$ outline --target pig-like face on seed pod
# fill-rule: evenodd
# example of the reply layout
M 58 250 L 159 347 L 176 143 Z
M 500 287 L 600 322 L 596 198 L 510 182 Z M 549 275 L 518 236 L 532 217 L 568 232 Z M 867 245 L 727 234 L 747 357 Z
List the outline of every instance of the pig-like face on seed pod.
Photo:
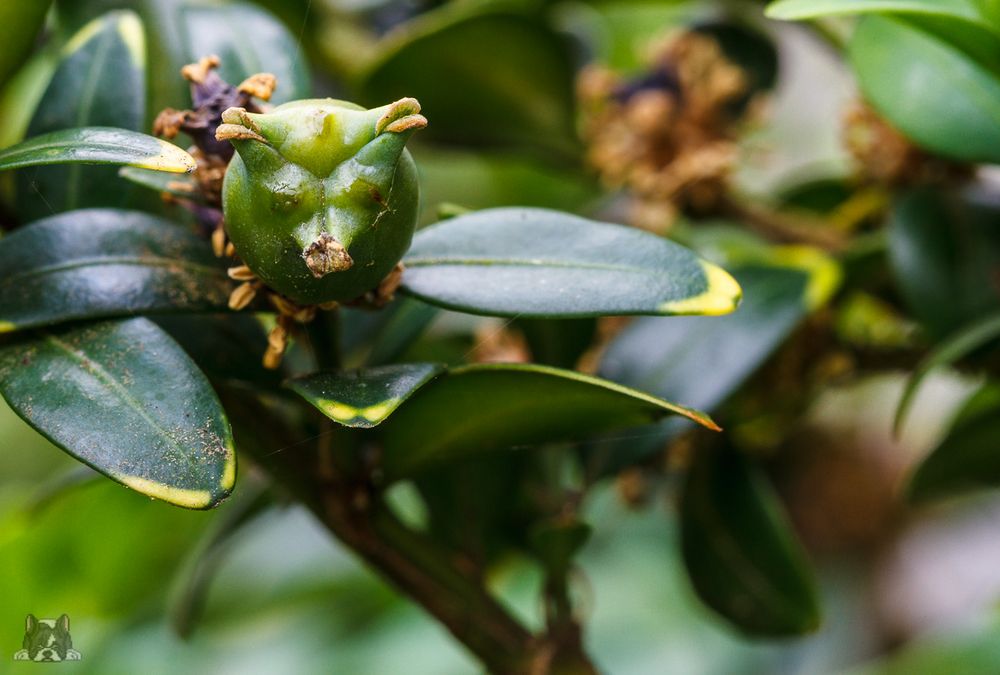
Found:
M 243 262 L 268 286 L 301 305 L 351 300 L 378 286 L 409 248 L 418 215 L 419 193 L 415 164 L 404 146 L 411 133 L 427 124 L 415 99 L 406 99 L 369 111 L 348 102 L 324 99 L 296 101 L 282 105 L 268 113 L 252 114 L 236 107 L 225 111 L 217 136 L 231 141 L 237 151 L 227 169 L 223 189 L 223 205 L 226 230 Z

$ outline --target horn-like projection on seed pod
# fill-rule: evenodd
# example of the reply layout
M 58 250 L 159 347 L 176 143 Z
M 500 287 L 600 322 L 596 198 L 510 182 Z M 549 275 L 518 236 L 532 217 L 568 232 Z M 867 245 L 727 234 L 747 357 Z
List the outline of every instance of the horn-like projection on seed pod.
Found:
M 413 131 L 427 126 L 416 99 L 409 98 L 369 111 L 348 102 L 326 99 L 294 101 L 258 115 L 236 107 L 225 111 L 216 138 L 231 141 L 237 151 L 227 171 L 222 192 L 226 231 L 245 264 L 271 288 L 302 305 L 351 300 L 378 286 L 408 250 L 418 216 L 419 190 L 415 165 L 404 145 Z

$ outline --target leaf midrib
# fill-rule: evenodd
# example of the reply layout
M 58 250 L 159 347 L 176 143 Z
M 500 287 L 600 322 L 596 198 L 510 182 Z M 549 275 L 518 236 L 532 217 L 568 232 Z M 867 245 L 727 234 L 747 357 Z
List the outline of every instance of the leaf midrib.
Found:
M 95 360 L 91 359 L 84 353 L 74 348 L 51 333 L 43 333 L 45 340 L 77 362 L 89 373 L 99 380 L 103 382 L 130 408 L 187 461 L 190 466 L 194 468 L 193 460 L 180 444 L 154 419 L 143 409 L 142 402 L 131 394 L 126 387 L 116 380 L 112 374 L 101 364 Z
M 700 511 L 713 525 L 708 539 L 719 555 L 730 562 L 733 573 L 741 579 L 747 592 L 761 601 L 773 605 L 774 602 L 795 606 L 797 600 L 796 595 L 791 589 L 787 592 L 777 584 L 773 583 L 744 549 L 737 537 L 731 532 L 726 518 L 710 497 L 703 500 L 705 508 Z
M 0 288 L 19 280 L 81 268 L 96 266 L 120 265 L 142 267 L 181 267 L 201 276 L 218 276 L 221 280 L 226 278 L 222 270 L 211 266 L 191 262 L 187 260 L 161 257 L 146 258 L 135 256 L 103 256 L 78 259 L 71 262 L 51 264 L 14 273 L 0 280 Z
M 660 276 L 659 270 L 637 266 L 619 265 L 607 263 L 551 260 L 539 258 L 523 259 L 509 259 L 497 258 L 493 259 L 471 258 L 447 258 L 417 257 L 415 258 L 404 258 L 404 262 L 407 267 L 415 267 L 439 265 L 490 266 L 531 267 L 551 267 L 569 269 L 596 270 L 619 272 L 639 273 L 651 276 Z
M 65 139 L 22 147 L 19 151 L 7 153 L 0 152 L 0 168 L 13 169 L 42 164 L 65 163 L 75 162 L 80 163 L 110 164 L 125 163 L 120 160 L 78 159 L 68 160 L 64 157 L 54 158 L 50 157 L 38 158 L 31 157 L 37 152 L 52 149 L 77 149 L 98 150 L 114 153 L 119 157 L 127 155 L 134 160 L 141 160 L 149 157 L 156 149 L 151 148 L 145 152 L 126 142 L 119 144 L 101 141 L 88 141 L 84 144 L 76 143 L 70 139 Z

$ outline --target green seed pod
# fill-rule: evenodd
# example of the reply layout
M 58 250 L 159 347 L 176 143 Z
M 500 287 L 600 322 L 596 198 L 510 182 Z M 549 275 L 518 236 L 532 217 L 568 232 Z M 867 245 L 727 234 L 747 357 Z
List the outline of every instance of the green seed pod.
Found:
M 243 262 L 271 288 L 302 305 L 351 300 L 378 286 L 408 250 L 415 227 L 419 203 L 419 187 L 414 162 L 404 146 L 412 132 L 427 125 L 416 99 L 405 99 L 369 111 L 346 101 L 319 99 L 290 102 L 268 113 L 254 114 L 237 107 L 226 110 L 216 138 L 231 141 L 237 151 L 228 167 L 223 186 L 223 206 L 226 230 Z

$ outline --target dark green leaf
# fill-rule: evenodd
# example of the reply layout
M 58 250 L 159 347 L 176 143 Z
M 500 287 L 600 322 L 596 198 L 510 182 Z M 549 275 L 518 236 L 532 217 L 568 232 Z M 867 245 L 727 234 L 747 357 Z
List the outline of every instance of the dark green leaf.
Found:
M 0 3 L 0 43 L 3 47 L 0 51 L 0 86 L 5 84 L 7 80 L 29 55 L 35 43 L 35 39 L 44 24 L 45 17 L 52 0 L 28 0 L 19 2 L 13 1 Z
M 353 371 L 317 373 L 288 380 L 287 386 L 296 392 L 331 419 L 345 426 L 361 428 L 369 428 L 379 425 L 420 388 L 442 373 L 445 367 L 437 364 L 398 364 Z
M 895 433 L 900 432 L 915 396 L 926 376 L 935 369 L 953 363 L 975 351 L 986 344 L 1000 337 L 1000 314 L 992 314 L 960 330 L 938 345 L 921 361 L 907 382 L 898 406 L 894 422 Z
M 796 182 L 780 190 L 777 196 L 781 203 L 781 207 L 807 211 L 824 215 L 829 214 L 849 200 L 853 195 L 856 188 L 847 180 L 841 177 L 825 177 Z
M 809 309 L 806 299 L 808 277 L 803 271 L 773 267 L 747 267 L 734 270 L 734 274 L 744 289 L 746 298 L 733 315 L 719 318 L 693 317 L 673 318 L 643 317 L 630 324 L 612 342 L 605 353 L 599 372 L 604 377 L 671 400 L 683 401 L 700 409 L 713 410 L 733 394 L 766 360 L 805 317 Z M 689 426 L 678 419 L 667 419 L 660 424 L 658 433 L 648 434 L 594 450 L 592 470 L 602 473 L 615 471 L 664 447 L 667 440 Z
M 424 386 L 379 427 L 384 452 L 382 468 L 389 479 L 414 474 L 432 464 L 513 447 L 581 439 L 610 430 L 649 423 L 671 414 L 687 417 L 713 429 L 719 429 L 708 417 L 698 412 L 616 384 L 570 371 L 534 365 L 510 364 L 480 364 L 456 368 Z
M 740 287 L 725 271 L 696 257 L 691 251 L 660 237 L 631 228 L 592 221 L 561 212 L 526 208 L 497 208 L 455 217 L 419 231 L 405 260 L 404 290 L 428 302 L 470 313 L 507 316 L 580 317 L 613 314 L 724 314 L 733 311 L 740 300 Z
M 391 34 L 380 48 L 378 57 L 360 78 L 363 102 L 376 106 L 408 95 L 418 98 L 430 123 L 422 138 L 457 144 L 483 144 L 508 148 L 512 146 L 564 155 L 576 153 L 573 82 L 574 70 L 569 46 L 557 33 L 536 18 L 497 3 L 458 3 L 430 12 Z
M 1000 487 L 1000 384 L 989 383 L 978 391 L 963 405 L 946 437 L 919 466 L 911 478 L 908 488 L 909 498 L 915 502 L 924 502 L 978 489 Z
M 207 242 L 163 219 L 140 213 L 107 209 L 89 209 L 57 215 L 29 225 L 0 240 L 0 333 L 83 318 L 131 315 L 140 312 L 169 312 L 225 310 L 231 285 L 222 262 L 214 257 Z
M 32 138 L 19 144 L 0 151 L 0 171 L 25 167 L 69 163 L 98 164 L 121 164 L 175 173 L 185 173 L 193 171 L 195 167 L 194 159 L 185 151 L 178 147 L 149 135 L 117 128 L 91 127 L 58 131 Z
M 892 211 L 888 228 L 890 268 L 898 288 L 910 311 L 932 337 L 941 339 L 964 326 L 1000 309 L 1000 292 L 995 283 L 995 271 L 1000 265 L 1000 230 L 996 226 L 1000 210 L 987 196 L 971 191 L 954 193 L 926 190 L 908 193 L 898 200 Z
M 137 131 L 142 128 L 146 104 L 144 31 L 138 18 L 133 12 L 122 11 L 110 13 L 87 24 L 63 47 L 59 64 L 29 124 L 26 136 L 35 137 L 51 132 L 82 127 L 106 127 Z M 74 163 L 63 166 L 40 167 L 19 171 L 17 209 L 20 220 L 26 222 L 57 212 L 93 206 L 126 206 L 132 191 L 118 177 L 114 167 L 85 167 Z
M 224 411 L 204 376 L 183 352 L 167 335 L 145 318 L 133 318 L 42 332 L 0 346 L 0 387 L 8 404 L 26 421 L 55 444 L 107 476 L 146 495 L 184 507 L 202 509 L 215 506 L 231 492 L 235 480 L 236 462 L 231 432 Z
M 235 85 L 254 73 L 267 72 L 276 75 L 278 85 L 270 102 L 277 104 L 308 97 L 311 89 L 307 60 L 299 47 L 298 40 L 270 13 L 252 4 L 236 2 L 215 6 L 186 1 L 182 13 L 182 28 L 187 46 L 187 60 L 191 62 L 210 54 L 218 55 L 221 61 L 219 75 Z
M 994 55 L 992 64 L 981 63 L 976 58 L 924 25 L 902 19 L 871 15 L 861 20 L 850 42 L 850 58 L 864 96 L 885 118 L 918 144 L 933 151 L 956 159 L 977 162 L 1000 162 L 1000 77 L 997 68 L 995 37 L 979 50 L 990 49 Z
M 206 2 L 202 0 L 59 0 L 60 17 L 68 27 L 78 27 L 94 16 L 113 9 L 131 9 L 138 13 L 147 29 L 150 96 L 145 128 L 149 128 L 158 112 L 167 107 L 184 108 L 190 103 L 189 84 L 178 75 L 182 66 L 214 53 L 222 57 L 221 73 L 236 85 L 245 77 L 261 71 L 274 73 L 279 81 L 274 100 L 280 102 L 305 97 L 309 94 L 307 63 L 297 45 L 298 41 L 270 14 L 256 6 L 245 2 Z
M 816 630 L 820 623 L 819 601 L 811 570 L 782 513 L 777 498 L 744 458 L 733 451 L 706 451 L 698 454 L 687 478 L 681 500 L 681 542 L 684 561 L 695 590 L 706 604 L 748 635 L 770 637 L 797 635 Z

